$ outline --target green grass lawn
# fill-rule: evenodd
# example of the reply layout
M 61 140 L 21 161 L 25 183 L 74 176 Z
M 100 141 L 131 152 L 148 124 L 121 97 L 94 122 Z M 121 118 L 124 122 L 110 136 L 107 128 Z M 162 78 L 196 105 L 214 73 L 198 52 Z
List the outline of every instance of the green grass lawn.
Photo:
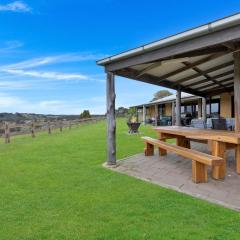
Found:
M 170 190 L 108 170 L 102 167 L 102 163 L 105 161 L 106 147 L 105 137 L 106 129 L 104 122 L 82 126 L 61 132 L 56 131 L 50 136 L 45 133 L 38 134 L 37 138 L 33 139 L 29 136 L 19 136 L 13 139 L 10 145 L 0 144 L 0 240 L 51 239 L 67 239 L 71 240 L 78 239 L 107 239 L 111 240 L 118 239 L 130 240 L 135 239 L 208 239 L 221 240 L 240 239 L 240 214 L 231 210 Z M 128 136 L 125 120 L 119 120 L 117 127 L 117 156 L 121 158 L 143 151 L 143 143 L 138 135 Z M 141 132 L 147 135 L 154 135 L 150 127 L 141 127 Z

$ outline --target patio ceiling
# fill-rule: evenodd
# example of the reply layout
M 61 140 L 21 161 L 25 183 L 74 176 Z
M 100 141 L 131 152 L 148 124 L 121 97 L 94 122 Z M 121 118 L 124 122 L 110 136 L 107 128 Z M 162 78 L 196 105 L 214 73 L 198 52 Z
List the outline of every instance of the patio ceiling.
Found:
M 106 71 L 114 73 L 116 75 L 160 86 L 176 89 L 180 89 L 185 92 L 203 97 L 216 95 L 222 92 L 229 92 L 233 91 L 234 80 L 234 66 L 233 53 L 240 51 L 240 13 L 236 15 L 213 22 L 202 26 L 140 47 L 108 58 L 98 61 L 98 64 L 104 66 Z

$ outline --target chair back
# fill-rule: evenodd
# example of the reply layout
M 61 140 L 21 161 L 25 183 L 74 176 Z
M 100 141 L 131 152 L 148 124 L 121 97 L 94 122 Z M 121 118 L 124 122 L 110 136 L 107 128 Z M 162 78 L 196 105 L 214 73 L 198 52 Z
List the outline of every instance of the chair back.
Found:
M 216 130 L 227 130 L 227 124 L 226 119 L 220 118 L 218 119 L 212 119 L 212 128 Z
M 203 129 L 206 128 L 206 124 L 204 120 L 200 119 L 192 119 L 191 122 L 191 127 Z

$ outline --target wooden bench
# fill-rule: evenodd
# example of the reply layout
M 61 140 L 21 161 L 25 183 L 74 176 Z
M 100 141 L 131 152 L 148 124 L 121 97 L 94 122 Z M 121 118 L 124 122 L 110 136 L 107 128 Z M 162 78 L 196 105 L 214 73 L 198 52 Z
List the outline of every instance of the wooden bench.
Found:
M 144 152 L 145 152 L 145 156 L 150 156 L 154 155 L 154 146 L 158 147 L 160 152 L 163 150 L 173 152 L 181 156 L 192 160 L 192 178 L 193 182 L 198 183 L 202 183 L 207 182 L 207 166 L 220 166 L 224 164 L 224 160 L 222 158 L 204 153 L 194 150 L 183 147 L 170 144 L 160 140 L 154 139 L 150 137 L 142 137 L 145 143 L 145 147 Z

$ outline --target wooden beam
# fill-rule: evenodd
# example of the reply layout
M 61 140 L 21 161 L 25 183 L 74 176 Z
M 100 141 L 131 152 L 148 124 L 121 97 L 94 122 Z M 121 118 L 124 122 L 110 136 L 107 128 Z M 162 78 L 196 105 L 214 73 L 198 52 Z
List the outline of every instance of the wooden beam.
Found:
M 185 88 L 184 86 L 177 85 L 173 82 L 167 80 L 161 81 L 159 84 L 159 77 L 154 76 L 149 74 L 145 74 L 139 77 L 136 77 L 138 73 L 138 71 L 130 68 L 125 68 L 127 69 L 123 69 L 116 72 L 117 75 L 128 78 L 133 79 L 144 82 L 149 83 L 155 85 L 173 89 L 176 90 L 180 87 L 181 87 L 182 91 L 198 96 L 205 96 L 200 92 L 189 88 Z
M 123 57 L 120 59 L 116 59 L 116 61 L 110 63 L 105 65 L 105 69 L 108 71 L 117 71 L 117 70 L 136 65 L 141 64 L 152 62 L 166 58 L 175 57 L 182 54 L 184 58 L 188 52 L 189 53 L 195 51 L 203 52 L 204 49 L 213 50 L 212 48 L 221 47 L 226 50 L 226 47 L 220 45 L 225 42 L 229 42 L 240 38 L 240 25 L 231 27 L 204 35 L 196 38 L 187 40 L 164 47 L 153 50 L 153 49 L 147 51 L 146 46 L 144 51 L 139 54 L 133 56 Z
M 225 53 L 219 52 L 221 53 L 218 53 L 211 55 L 199 60 L 192 63 L 188 66 L 185 66 L 181 68 L 166 74 L 161 76 L 161 79 L 166 79 L 173 76 L 188 70 L 192 68 L 200 65 L 209 61 L 213 60 L 222 56 L 227 53 L 223 52 Z
M 218 82 L 222 84 L 219 86 L 225 87 L 227 86 L 223 85 L 223 83 L 228 82 L 231 80 L 233 80 L 233 77 L 229 77 L 229 78 L 224 79 Z M 212 83 L 202 86 L 196 88 L 199 90 L 209 87 L 216 85 L 215 81 L 214 83 Z
M 235 72 L 232 70 L 228 71 L 214 76 L 212 78 L 216 79 L 215 80 L 219 78 L 225 77 L 226 76 L 231 75 Z M 207 80 L 205 79 L 203 80 L 202 80 L 192 83 L 189 84 L 185 84 L 184 87 L 192 87 L 206 82 Z
M 106 91 L 107 97 L 107 164 L 110 165 L 116 165 L 116 127 L 115 108 L 115 83 L 114 74 L 110 72 L 107 72 L 107 87 Z
M 181 84 L 188 81 L 201 76 L 204 74 L 206 74 L 222 69 L 227 67 L 233 65 L 233 61 L 229 61 L 229 62 L 224 63 L 210 68 L 201 72 L 202 73 L 197 73 L 193 75 L 186 77 L 176 81 L 175 84 L 178 85 L 176 84 Z
M 236 132 L 240 132 L 240 52 L 237 52 L 233 54 L 234 60 L 234 98 L 235 116 L 235 130 Z
M 181 91 L 180 87 L 177 91 L 176 96 L 176 126 L 181 126 Z
M 195 66 L 196 67 L 192 67 L 192 71 L 193 70 L 198 73 L 199 73 L 203 76 L 209 81 L 215 82 L 214 83 L 219 85 L 220 86 L 224 87 L 220 82 L 216 80 L 206 73 L 197 67 Z M 183 62 L 184 65 L 188 66 L 192 65 L 191 64 L 187 62 Z
M 229 87 L 234 85 L 234 82 L 232 82 L 225 84 L 224 87 L 220 86 L 216 86 L 216 83 L 214 87 L 214 85 L 211 87 L 207 87 L 209 88 L 205 87 L 207 88 L 206 91 L 208 91 L 209 90 L 210 91 L 213 89 L 222 89 L 223 93 L 225 90 L 225 89 L 229 88 Z M 201 91 L 205 91 L 204 89 L 206 88 L 199 90 Z M 210 90 L 208 89 L 212 89 Z
M 149 66 L 145 68 L 141 71 L 140 72 L 136 77 L 139 77 L 153 69 L 154 69 L 162 65 L 162 62 L 161 61 L 159 62 L 154 63 Z

